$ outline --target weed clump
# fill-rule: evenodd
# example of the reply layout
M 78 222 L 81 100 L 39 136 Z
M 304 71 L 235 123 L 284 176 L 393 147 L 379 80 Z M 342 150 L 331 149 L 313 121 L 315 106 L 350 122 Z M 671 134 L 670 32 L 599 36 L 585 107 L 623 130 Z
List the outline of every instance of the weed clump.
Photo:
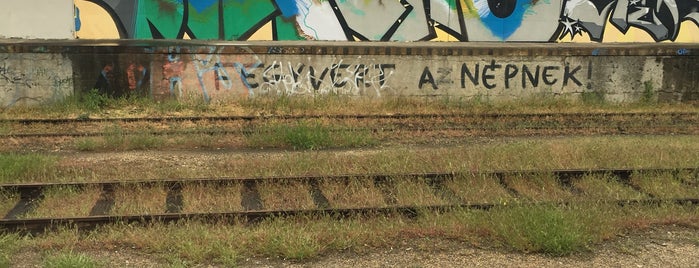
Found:
M 89 256 L 84 254 L 80 253 L 67 252 L 47 257 L 43 263 L 43 267 L 51 268 L 74 267 L 82 267 L 86 268 L 97 267 L 102 267 L 103 265 Z
M 573 209 L 569 210 L 559 207 L 546 205 L 526 206 L 515 205 L 511 207 L 499 208 L 493 211 L 490 218 L 495 234 L 507 245 L 519 251 L 543 253 L 559 256 L 568 255 L 586 248 L 597 236 L 585 227 L 585 215 L 577 215 L 578 211 Z M 600 222 L 594 225 L 599 226 Z

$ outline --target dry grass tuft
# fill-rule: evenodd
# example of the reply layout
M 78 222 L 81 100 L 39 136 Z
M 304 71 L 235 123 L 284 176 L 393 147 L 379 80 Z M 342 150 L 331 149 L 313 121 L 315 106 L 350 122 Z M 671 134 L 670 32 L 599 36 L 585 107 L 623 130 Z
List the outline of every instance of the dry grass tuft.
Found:
M 563 189 L 557 179 L 551 174 L 528 174 L 522 175 L 522 174 L 506 176 L 505 177 L 506 184 L 522 196 L 530 200 L 558 202 L 570 200 L 573 198 L 573 194 L 569 191 Z
M 258 184 L 257 188 L 266 210 L 280 210 L 303 209 L 314 209 L 316 206 L 313 201 L 309 192 L 309 187 L 307 184 L 299 182 L 284 183 L 286 184 L 264 183 Z
M 507 191 L 506 189 L 502 187 L 494 176 L 478 175 L 466 175 L 458 176 L 451 180 L 446 180 L 445 185 L 450 189 L 467 204 L 499 203 L 508 201 L 514 199 Z
M 684 175 L 685 179 L 675 176 L 675 174 L 667 172 L 650 172 L 648 173 L 633 173 L 631 180 L 631 184 L 636 186 L 646 193 L 650 194 L 658 198 L 697 198 L 699 195 L 699 186 L 684 183 L 688 177 Z
M 637 191 L 617 180 L 617 178 L 610 175 L 586 175 L 581 178 L 572 182 L 573 187 L 583 192 L 579 198 L 585 200 L 633 200 L 645 198 L 644 194 L 640 193 Z
M 435 190 L 422 178 L 416 180 L 408 178 L 395 177 L 391 180 L 393 181 L 395 197 L 398 205 L 407 206 L 421 206 L 444 205 L 448 203 L 435 194 Z
M 26 215 L 26 218 L 38 218 L 61 217 L 81 217 L 88 216 L 92 208 L 100 196 L 102 189 L 94 187 L 87 187 L 83 189 L 79 189 L 75 187 L 55 187 L 49 188 L 44 191 L 44 198 L 38 207 L 34 210 Z
M 182 193 L 184 201 L 183 213 L 216 212 L 228 212 L 243 211 L 243 208 L 241 204 L 241 190 L 242 186 L 238 183 L 231 183 L 229 184 L 215 187 L 206 185 L 197 185 L 183 188 Z
M 150 186 L 148 187 L 116 187 L 115 192 L 115 204 L 111 212 L 112 215 L 130 215 L 153 214 L 160 214 L 165 212 L 166 208 L 165 204 L 167 193 L 165 187 L 161 186 Z
M 0 216 L 5 216 L 16 204 L 20 199 L 20 195 L 18 193 L 14 192 L 10 192 L 0 191 Z
M 350 208 L 386 206 L 384 198 L 380 190 L 375 187 L 372 179 L 364 178 L 352 178 L 347 181 L 325 180 L 321 180 L 320 184 L 320 188 L 325 195 L 329 202 L 331 207 L 336 208 Z

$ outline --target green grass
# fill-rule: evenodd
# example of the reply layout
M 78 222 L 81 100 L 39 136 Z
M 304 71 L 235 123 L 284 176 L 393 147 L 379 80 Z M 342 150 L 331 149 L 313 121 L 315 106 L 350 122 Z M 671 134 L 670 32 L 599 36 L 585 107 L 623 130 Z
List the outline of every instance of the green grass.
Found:
M 514 205 L 514 206 L 494 209 L 489 215 L 488 221 L 493 225 L 493 230 L 499 239 L 503 241 L 506 245 L 519 251 L 528 252 L 544 253 L 556 256 L 568 255 L 588 248 L 593 243 L 601 240 L 598 234 L 592 232 L 588 227 L 601 228 L 606 227 L 601 215 L 597 215 L 593 211 L 569 209 L 562 207 L 544 205 L 534 206 L 526 206 Z M 588 213 L 590 214 L 581 214 L 581 212 Z
M 11 261 L 12 255 L 18 251 L 20 247 L 20 237 L 15 234 L 10 234 L 0 233 L 0 267 L 11 267 Z
M 78 138 L 73 142 L 73 146 L 76 150 L 83 151 L 90 151 L 109 150 L 113 151 L 128 150 L 144 150 L 160 148 L 166 144 L 166 142 L 164 138 L 151 133 L 146 130 L 139 131 L 134 134 L 127 134 L 127 131 L 118 125 L 113 125 L 104 128 L 104 136 L 100 137 L 92 137 Z
M 276 123 L 270 124 L 250 130 L 246 135 L 247 145 L 253 148 L 267 147 L 280 148 L 291 148 L 301 150 L 315 150 L 329 148 L 345 148 L 369 146 L 377 143 L 376 139 L 372 137 L 368 131 L 352 130 L 342 130 L 336 131 L 317 122 L 303 121 L 291 124 L 286 124 Z
M 67 253 L 60 253 L 46 257 L 43 262 L 43 267 L 50 268 L 88 268 L 101 267 L 105 266 L 100 263 L 100 262 L 89 256 L 81 253 L 65 252 Z
M 14 153 L 0 153 L 0 183 L 16 182 L 30 180 L 35 180 L 49 176 L 49 175 L 56 166 L 58 158 L 56 157 L 46 155 L 31 153 L 24 154 Z
M 302 114 L 411 113 L 524 113 L 547 112 L 587 112 L 591 111 L 604 112 L 670 112 L 675 111 L 696 112 L 699 107 L 690 103 L 657 103 L 651 83 L 644 83 L 646 88 L 637 102 L 615 103 L 605 101 L 604 92 L 584 92 L 578 100 L 540 95 L 508 101 L 487 99 L 482 96 L 471 97 L 453 96 L 421 97 L 398 96 L 383 98 L 370 98 L 334 95 L 310 97 L 270 96 L 205 103 L 201 98 L 177 101 L 173 99 L 157 100 L 147 97 L 132 96 L 117 98 L 106 97 L 93 91 L 70 96 L 61 101 L 33 107 L 13 107 L 2 110 L 1 118 L 71 118 L 104 117 L 127 117 L 217 115 L 269 115 Z

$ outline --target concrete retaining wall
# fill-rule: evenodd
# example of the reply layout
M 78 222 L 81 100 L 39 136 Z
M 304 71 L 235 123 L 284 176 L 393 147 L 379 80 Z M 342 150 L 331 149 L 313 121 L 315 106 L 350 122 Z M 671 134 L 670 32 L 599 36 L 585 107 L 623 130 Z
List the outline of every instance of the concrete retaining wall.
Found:
M 0 2 L 0 38 L 50 39 L 73 39 L 75 30 L 74 4 L 72 0 L 9 0 Z
M 6 107 L 18 105 L 34 105 L 63 99 L 66 96 L 73 94 L 74 91 L 72 61 L 67 55 L 59 53 L 0 53 L 0 107 Z
M 0 46 L 0 97 L 3 106 L 57 99 L 71 90 L 82 92 L 95 88 L 110 95 L 142 94 L 158 99 L 170 98 L 217 101 L 273 95 L 306 96 L 337 94 L 383 98 L 397 96 L 452 96 L 498 100 L 506 100 L 529 97 L 549 96 L 576 99 L 594 96 L 617 102 L 635 101 L 645 95 L 653 95 L 664 101 L 699 101 L 699 44 L 637 44 L 633 45 L 567 44 L 519 44 L 485 43 L 455 46 L 449 43 L 372 43 L 338 42 L 320 44 L 312 42 L 268 42 L 220 43 L 185 41 L 117 41 L 113 43 L 59 42 L 35 43 L 18 41 Z

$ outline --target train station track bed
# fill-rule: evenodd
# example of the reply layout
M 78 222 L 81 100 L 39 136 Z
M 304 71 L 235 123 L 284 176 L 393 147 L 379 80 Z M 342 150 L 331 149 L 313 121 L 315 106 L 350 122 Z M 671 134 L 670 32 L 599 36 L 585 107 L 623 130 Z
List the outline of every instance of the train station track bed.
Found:
M 690 267 L 699 263 L 699 112 L 695 106 L 586 107 L 551 103 L 528 110 L 517 106 L 499 107 L 445 100 L 434 102 L 402 100 L 351 107 L 335 107 L 335 100 L 308 102 L 287 99 L 221 108 L 211 106 L 147 108 L 143 106 L 85 112 L 81 110 L 40 116 L 31 111 L 8 111 L 0 121 L 0 215 L 0 266 L 22 267 L 51 266 L 64 261 L 79 266 L 161 267 L 300 266 L 416 266 L 451 267 L 499 265 L 533 267 L 574 266 L 661 266 Z M 364 113 L 349 113 L 359 107 Z

